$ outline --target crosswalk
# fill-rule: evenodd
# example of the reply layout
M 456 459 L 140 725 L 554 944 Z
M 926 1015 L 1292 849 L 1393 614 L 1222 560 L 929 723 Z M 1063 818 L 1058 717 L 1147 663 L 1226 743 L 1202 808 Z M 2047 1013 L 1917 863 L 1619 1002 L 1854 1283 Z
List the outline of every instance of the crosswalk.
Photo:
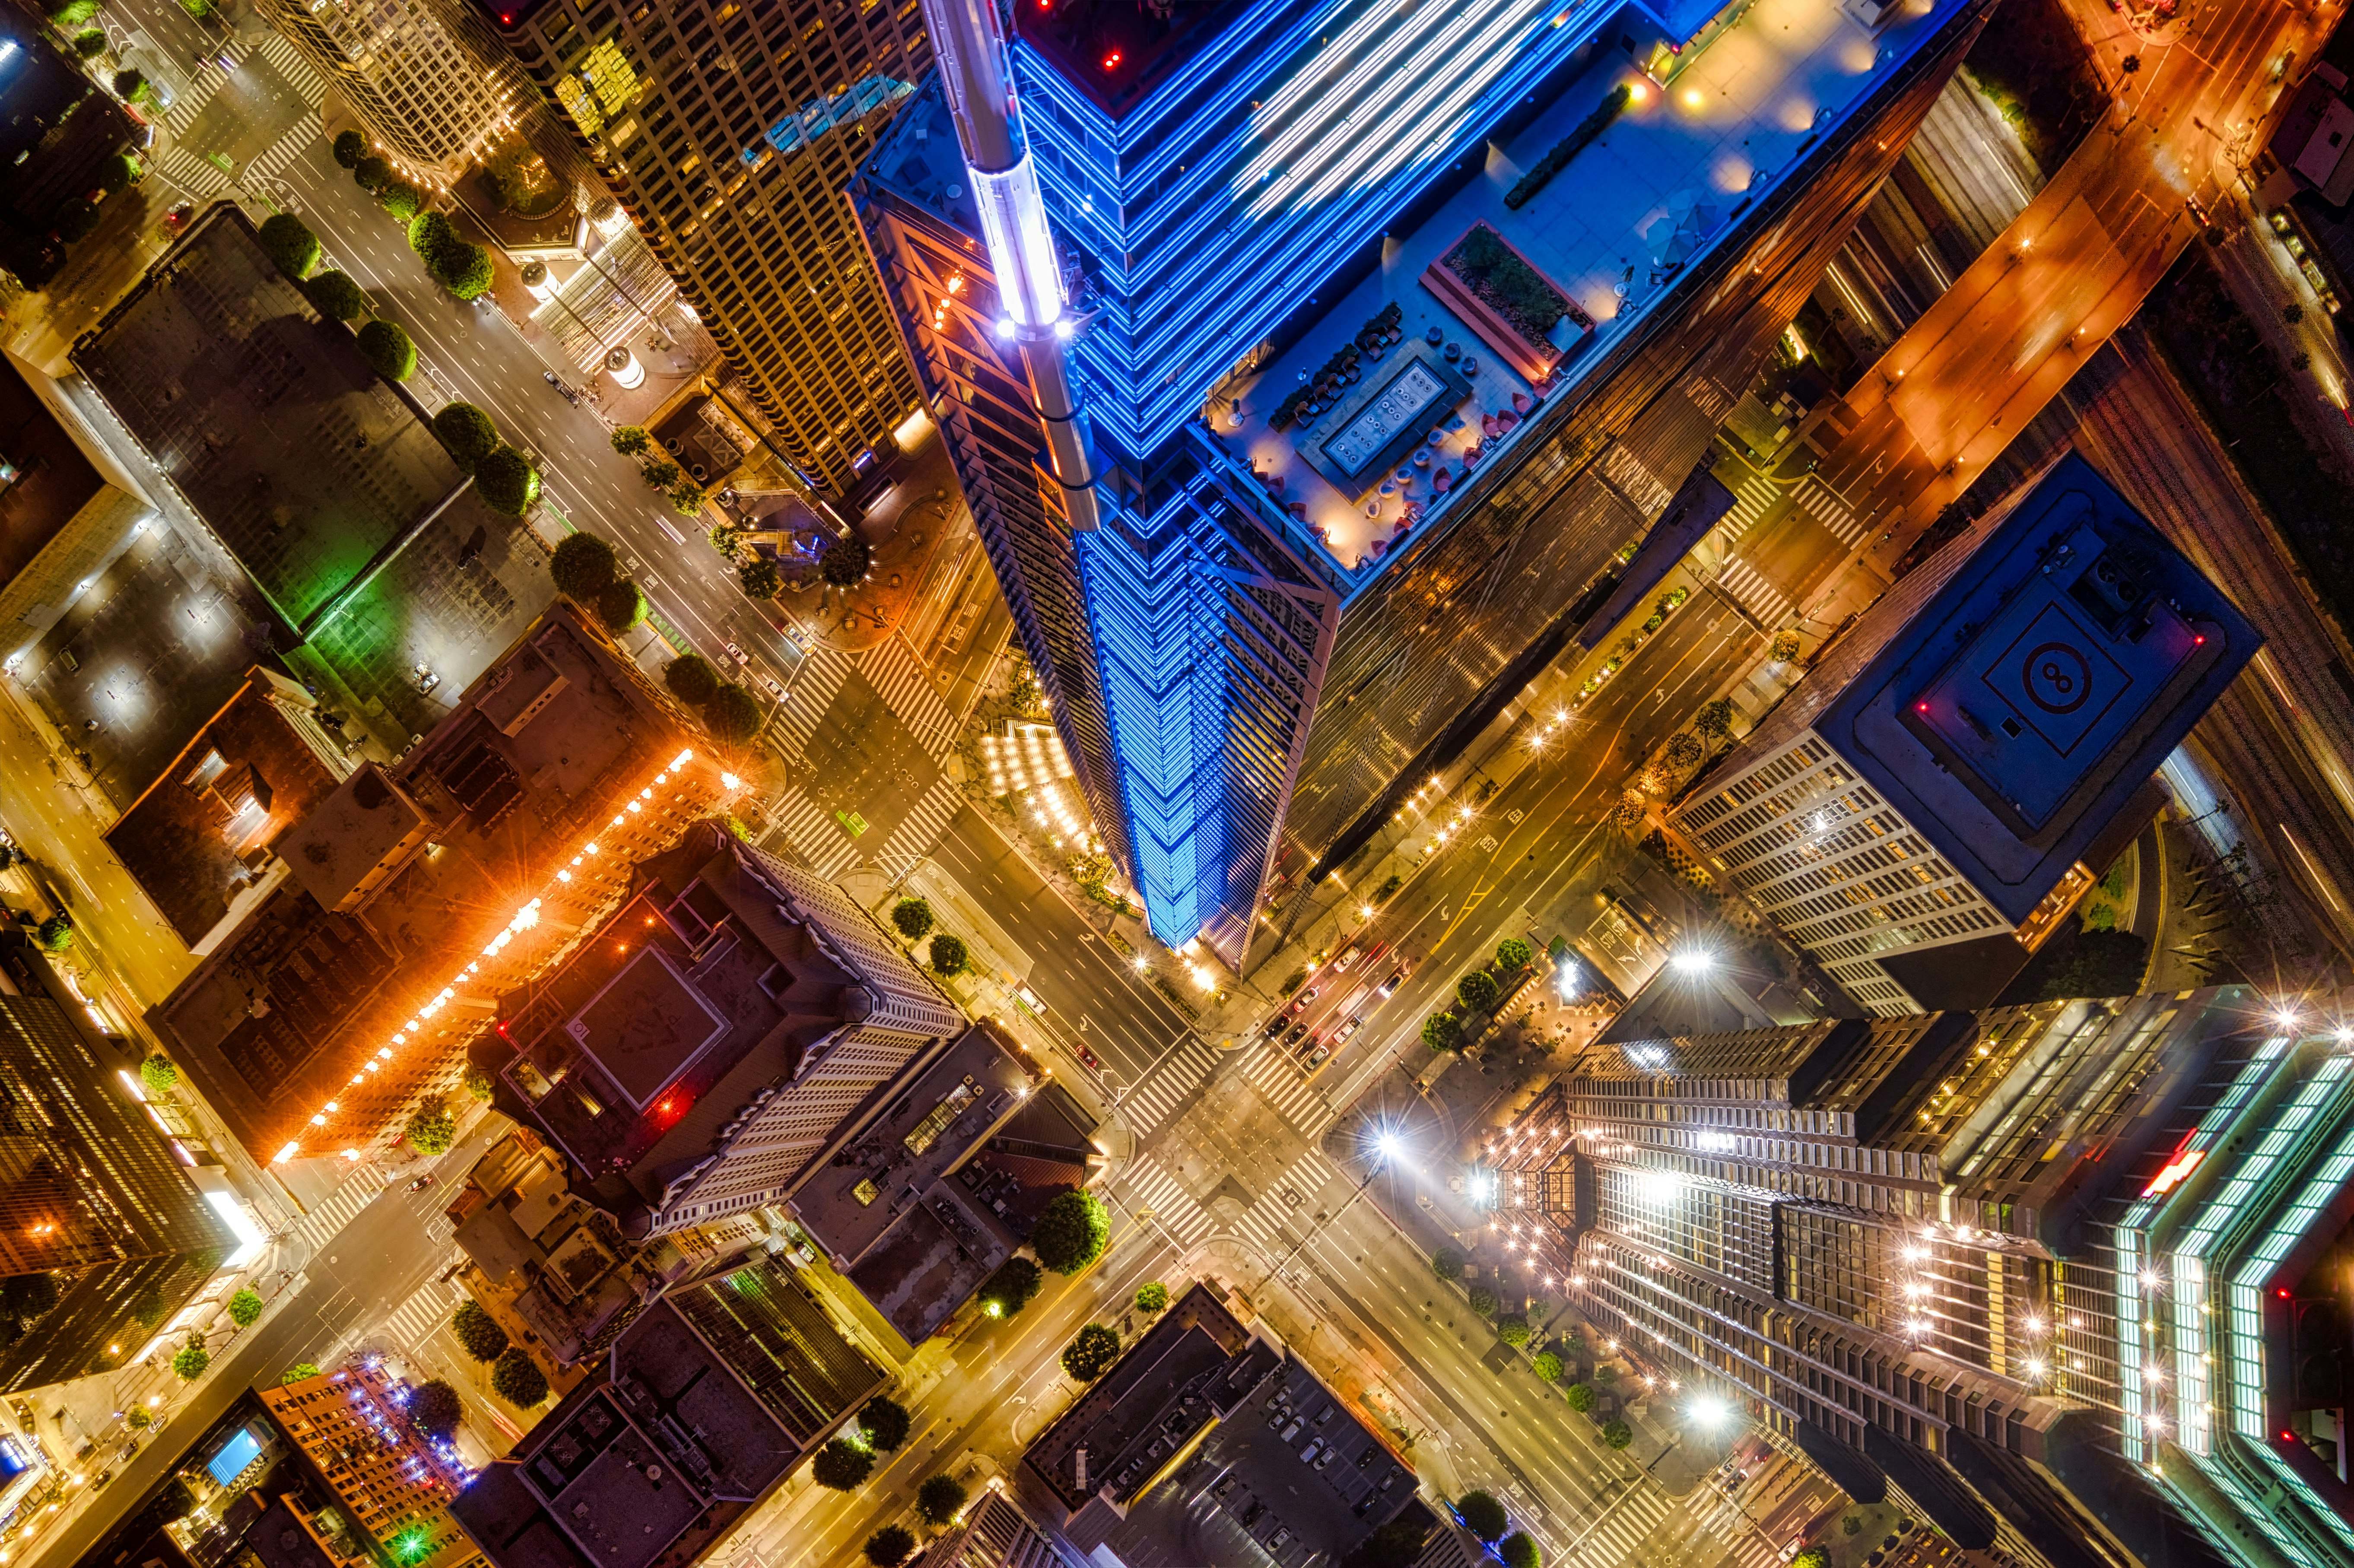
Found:
M 1603 1505 L 1603 1510 L 1594 1524 L 1571 1528 L 1568 1552 L 1587 1568 L 1615 1568 L 1636 1554 L 1667 1516 L 1670 1503 L 1662 1488 L 1646 1484 Z
M 1315 1139 L 1330 1127 L 1338 1115 L 1285 1048 L 1265 1042 L 1254 1046 L 1244 1068 L 1245 1077 L 1267 1102 L 1305 1138 Z
M 1867 526 L 1839 496 L 1811 473 L 1802 478 L 1793 493 L 1797 504 L 1850 550 L 1861 542 Z
M 1119 1103 L 1121 1117 L 1139 1138 L 1152 1131 L 1206 1079 L 1215 1065 L 1219 1053 L 1214 1045 L 1191 1035 L 1140 1080 Z
M 294 1227 L 294 1234 L 314 1250 L 342 1230 L 387 1183 L 387 1179 L 372 1166 L 356 1170 L 319 1204 L 306 1213 Z
M 1319 1211 L 1318 1198 L 1336 1176 L 1332 1167 L 1321 1154 L 1311 1148 L 1301 1154 L 1256 1201 L 1235 1224 L 1236 1233 L 1254 1245 L 1278 1257 L 1306 1237 L 1302 1226 L 1314 1224 L 1313 1217 Z
M 230 73 L 208 68 L 198 70 L 160 121 L 169 142 L 156 160 L 158 170 L 171 182 L 200 198 L 220 194 L 236 179 L 248 181 L 274 175 L 309 149 L 323 134 L 315 116 L 308 116 L 241 167 L 234 167 L 233 175 L 183 144 L 182 139 L 230 79 Z M 326 83 L 286 37 L 273 30 L 256 47 L 239 39 L 228 44 L 226 50 L 234 65 L 256 58 L 265 62 L 307 105 L 321 102 Z
M 419 1346 L 445 1323 L 464 1294 L 452 1284 L 430 1281 L 409 1298 L 387 1319 L 387 1329 L 394 1341 L 406 1349 Z
M 1734 486 L 1734 503 L 1719 524 L 1721 545 L 1729 548 L 1763 517 L 1784 494 L 1766 474 L 1752 470 L 1744 470 L 1739 482 Z
M 834 817 L 794 785 L 784 786 L 769 810 L 778 830 L 823 878 L 835 878 L 860 860 L 861 851 Z
M 1215 1221 L 1150 1155 L 1137 1158 L 1121 1179 L 1152 1217 L 1181 1248 L 1191 1246 L 1215 1227 Z
M 1790 599 L 1744 561 L 1727 561 L 1718 578 L 1719 587 L 1769 631 L 1778 626 L 1790 609 Z
M 957 725 L 954 717 L 906 644 L 896 635 L 859 657 L 859 666 L 870 684 L 930 757 L 944 758 L 953 744 Z
M 873 864 L 885 876 L 896 881 L 936 845 L 962 802 L 962 790 L 955 781 L 943 778 L 937 779 L 885 841 L 873 858 Z
M 822 646 L 810 649 L 790 689 L 790 695 L 769 727 L 768 738 L 776 748 L 790 758 L 805 746 L 855 665 L 850 656 Z

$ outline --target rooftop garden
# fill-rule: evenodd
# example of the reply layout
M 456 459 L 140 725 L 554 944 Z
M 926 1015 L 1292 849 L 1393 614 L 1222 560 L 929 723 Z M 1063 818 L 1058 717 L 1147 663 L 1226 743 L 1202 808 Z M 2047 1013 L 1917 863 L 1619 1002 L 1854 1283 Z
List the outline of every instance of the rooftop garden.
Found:
M 1566 315 L 1574 318 L 1582 329 L 1590 328 L 1592 321 L 1488 224 L 1476 223 L 1439 264 L 1533 347 L 1550 350 L 1550 332 Z

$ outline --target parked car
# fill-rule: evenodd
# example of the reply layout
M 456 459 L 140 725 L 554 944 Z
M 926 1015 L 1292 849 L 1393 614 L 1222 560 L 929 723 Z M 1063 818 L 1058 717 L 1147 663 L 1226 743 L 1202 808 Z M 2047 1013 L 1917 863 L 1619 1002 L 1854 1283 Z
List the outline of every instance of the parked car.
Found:
M 1407 970 L 1403 965 L 1390 973 L 1377 988 L 1377 995 L 1384 1000 L 1393 996 L 1406 976 Z
M 1034 1015 L 1044 1017 L 1048 1012 L 1046 1004 L 1031 990 L 1025 986 L 1016 987 L 1016 996 Z

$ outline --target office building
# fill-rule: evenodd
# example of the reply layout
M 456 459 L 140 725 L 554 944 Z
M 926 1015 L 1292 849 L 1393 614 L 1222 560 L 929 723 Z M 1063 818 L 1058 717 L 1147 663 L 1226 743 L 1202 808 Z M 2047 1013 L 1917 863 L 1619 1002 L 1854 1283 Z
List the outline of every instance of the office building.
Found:
M 7 110 L 5 136 L 0 136 L 0 263 L 27 290 L 41 290 L 56 277 L 68 257 L 58 233 L 67 206 L 100 189 L 100 169 L 111 156 L 135 148 L 140 132 L 122 104 L 100 88 L 88 72 L 63 53 L 34 16 L 13 16 L 0 29 L 8 48 L 10 69 L 0 96 Z
M 117 1368 L 146 1351 L 144 1333 L 177 1313 L 240 1245 L 236 1232 L 191 1180 L 186 1164 L 126 1086 L 121 1062 L 106 1060 L 76 1019 L 50 996 L 17 994 L 14 983 L 0 980 L 0 1392 L 12 1393 Z
M 511 1454 L 489 1466 L 452 1504 L 452 1513 L 496 1568 L 641 1568 L 696 1563 L 888 1380 L 857 1351 L 787 1267 L 774 1259 L 672 1292 L 648 1308 L 617 1338 L 596 1379 L 579 1384 L 534 1426 Z
M 262 13 L 334 90 L 384 154 L 413 180 L 451 181 L 510 129 L 511 79 L 486 64 L 442 19 L 433 5 L 392 0 L 263 0 Z
M 928 1549 L 925 1560 L 936 1568 L 1086 1568 L 1087 1560 L 1079 1557 L 1032 1520 L 992 1477 L 990 1486 L 966 1508 L 960 1521 Z
M 340 1517 L 356 1524 L 381 1554 L 408 1568 L 471 1568 L 483 1561 L 474 1544 L 451 1515 L 450 1504 L 473 1476 L 450 1443 L 431 1438 L 409 1422 L 407 1406 L 412 1385 L 379 1357 L 370 1356 L 327 1373 L 257 1392 L 259 1400 L 291 1447 L 301 1454 L 323 1488 L 341 1504 Z
M 448 705 L 447 715 L 393 767 L 363 762 L 268 845 L 270 887 L 150 1019 L 211 1107 L 259 1161 L 349 1159 L 398 1140 L 412 1113 L 456 1091 L 470 1041 L 496 1022 L 499 996 L 543 973 L 631 894 L 631 869 L 740 789 L 664 694 L 567 605 L 558 605 Z M 158 886 L 220 870 L 220 856 L 209 841 L 161 835 L 138 860 L 142 883 Z
M 715 819 L 695 824 L 675 846 L 636 865 L 631 898 L 609 918 L 586 928 L 567 959 L 529 990 L 503 999 L 492 1040 L 513 1054 L 497 1067 L 497 1103 L 561 1152 L 576 1192 L 619 1220 L 625 1235 L 640 1240 L 780 1201 L 839 1128 L 914 1061 L 965 1031 L 961 1013 L 875 919 L 830 883 L 748 846 Z
M 0 624 L 46 630 L 55 624 L 77 592 L 109 559 L 127 548 L 155 514 L 140 485 L 106 450 L 55 380 L 11 354 L 0 366 Z M 18 651 L 11 645 L 0 656 L 12 658 Z
M 2354 1065 L 2332 1017 L 2276 1008 L 2237 989 L 1633 1042 L 1596 1051 L 1493 1139 L 1473 1190 L 1490 1193 L 1505 1278 L 1558 1290 L 1638 1366 L 1787 1433 L 1858 1501 L 1895 1495 L 1963 1548 L 2069 1568 L 2138 1562 L 2342 1568 L 2354 1558 L 2341 1455 L 2349 1217 L 2354 1217 Z
M 2077 455 L 2068 454 L 2011 502 L 2008 516 L 1956 542 L 1900 581 L 1825 653 L 1797 689 L 1751 733 L 1671 821 L 1706 860 L 1866 1007 L 1891 1017 L 1929 1007 L 1985 1005 L 2157 810 L 2156 769 L 2254 653 L 2262 640 L 2233 605 Z
M 1981 25 L 1975 0 L 1884 11 L 1876 28 L 1802 0 L 1659 11 L 1601 2 L 1545 9 L 1510 0 L 1402 11 L 1367 0 L 1307 17 L 1270 0 L 1185 9 L 1022 5 L 1008 42 L 989 16 L 941 6 L 928 15 L 944 66 L 861 169 L 851 193 L 1018 627 L 1097 824 L 1164 941 L 1204 938 L 1231 965 L 1294 916 L 1305 889 L 1364 850 L 1414 786 L 1456 754 L 1578 630 L 1571 612 L 1653 526 L 1681 527 L 1716 493 L 1694 465 Z
M 674 5 L 620 7 L 590 0 L 479 0 L 482 25 L 496 35 L 595 167 L 744 381 L 776 444 L 811 482 L 844 487 L 915 407 L 915 387 L 884 301 L 839 193 L 929 61 L 915 0 L 794 9 L 698 0 Z

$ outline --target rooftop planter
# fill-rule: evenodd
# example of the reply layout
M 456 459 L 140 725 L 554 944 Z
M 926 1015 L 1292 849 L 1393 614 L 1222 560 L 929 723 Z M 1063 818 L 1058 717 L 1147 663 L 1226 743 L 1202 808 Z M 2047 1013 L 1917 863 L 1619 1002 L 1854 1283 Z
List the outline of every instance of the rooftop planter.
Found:
M 1566 316 L 1575 325 L 1580 337 L 1593 330 L 1593 321 L 1491 226 L 1479 221 L 1426 270 L 1422 281 L 1491 349 L 1532 384 L 1543 381 L 1567 353 L 1551 340 L 1555 329 Z
M 1508 207 L 1517 210 L 1534 196 L 1583 150 L 1609 128 L 1629 101 L 1631 90 L 1622 83 L 1606 94 L 1597 108 L 1582 120 L 1562 141 L 1554 144 L 1513 185 L 1503 198 Z

